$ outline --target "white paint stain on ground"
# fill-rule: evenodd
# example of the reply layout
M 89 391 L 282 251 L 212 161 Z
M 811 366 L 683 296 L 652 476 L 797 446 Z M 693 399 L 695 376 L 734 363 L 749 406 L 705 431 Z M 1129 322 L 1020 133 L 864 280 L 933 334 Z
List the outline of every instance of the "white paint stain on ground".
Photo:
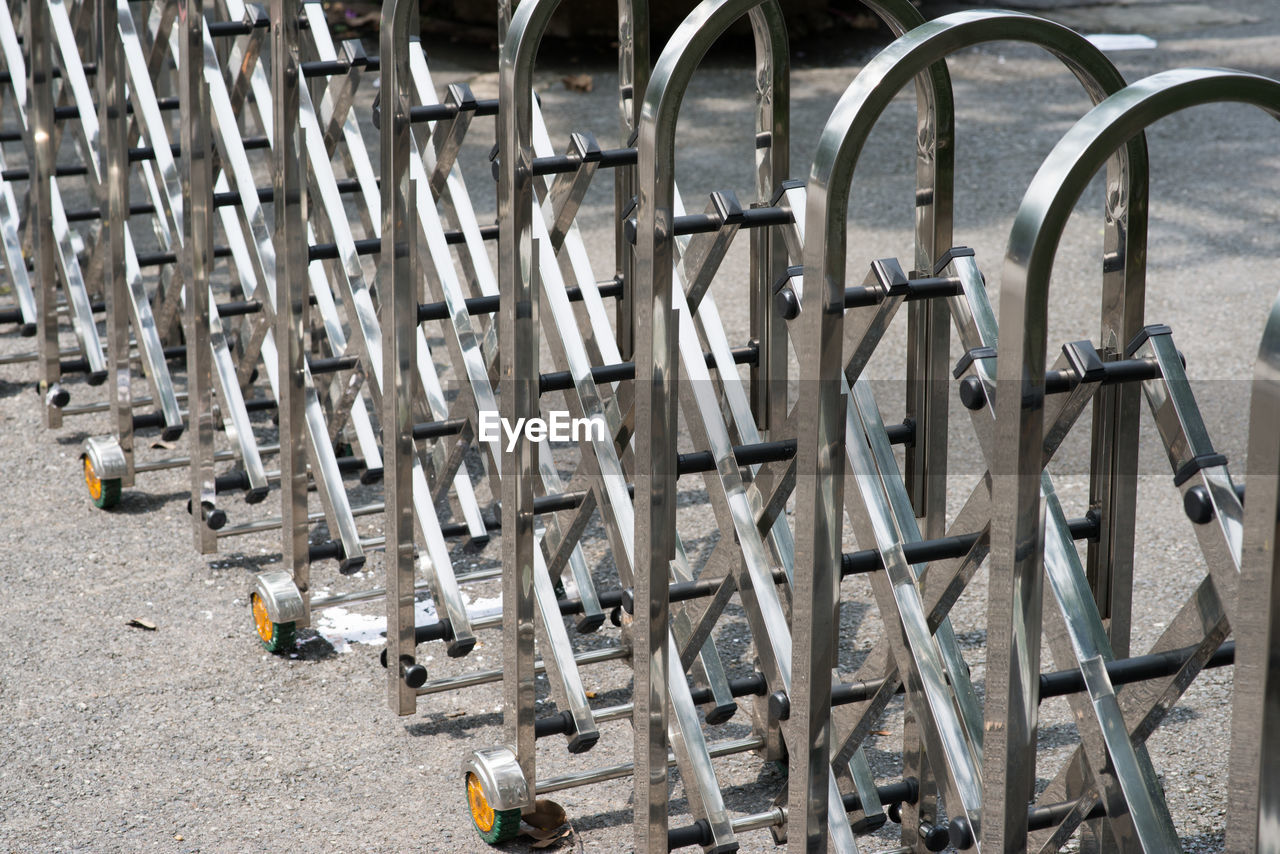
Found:
M 1100 50 L 1107 52 L 1134 50 L 1149 50 L 1157 48 L 1157 41 L 1149 36 L 1138 34 L 1096 34 L 1084 36 L 1087 40 Z
M 383 645 L 386 641 L 386 614 L 371 614 L 354 611 L 341 607 L 331 607 L 321 611 L 315 622 L 316 631 L 340 653 L 350 652 L 351 644 Z M 464 590 L 462 598 L 472 620 L 496 615 L 501 612 L 501 597 L 483 597 L 473 601 Z M 418 626 L 429 625 L 438 621 L 438 615 L 433 601 L 428 597 L 415 602 L 415 621 Z

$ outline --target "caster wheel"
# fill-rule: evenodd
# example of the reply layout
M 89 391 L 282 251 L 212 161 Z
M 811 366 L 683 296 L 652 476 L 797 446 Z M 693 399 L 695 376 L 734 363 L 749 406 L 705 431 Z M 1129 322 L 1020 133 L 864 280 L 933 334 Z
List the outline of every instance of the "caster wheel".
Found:
M 120 501 L 122 489 L 122 483 L 120 479 L 103 479 L 97 473 L 89 457 L 86 455 L 83 459 L 84 478 L 91 498 L 95 506 L 101 509 L 108 509 L 117 505 Z
M 484 842 L 490 845 L 497 845 L 513 839 L 519 831 L 521 816 L 521 809 L 494 810 L 487 800 L 480 782 L 475 774 L 468 773 L 465 778 L 468 803 L 475 828 Z
M 295 643 L 295 622 L 277 623 L 272 621 L 263 598 L 256 592 L 251 595 L 252 611 L 257 634 L 264 647 L 269 651 L 275 653 L 291 650 Z

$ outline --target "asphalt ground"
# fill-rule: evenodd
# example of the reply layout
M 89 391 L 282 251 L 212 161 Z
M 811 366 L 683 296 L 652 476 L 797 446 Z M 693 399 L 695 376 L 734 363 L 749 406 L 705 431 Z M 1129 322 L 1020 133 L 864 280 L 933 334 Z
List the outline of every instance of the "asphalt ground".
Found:
M 84 438 L 108 429 L 105 417 L 80 417 L 56 432 L 41 429 L 31 365 L 0 366 L 0 469 L 10 487 L 0 506 L 0 583 L 0 849 L 18 851 L 485 851 L 471 828 L 457 767 L 468 750 L 501 742 L 501 690 L 495 683 L 421 699 L 415 715 L 399 719 L 387 710 L 385 672 L 378 666 L 377 603 L 322 616 L 292 656 L 266 655 L 253 637 L 246 599 L 254 573 L 279 563 L 279 540 L 270 533 L 236 540 L 211 559 L 192 549 L 185 471 L 145 474 L 112 513 L 98 511 L 88 501 L 76 456 Z M 1216 447 L 1244 472 L 1248 381 L 1265 311 L 1276 294 L 1274 267 L 1280 246 L 1275 120 L 1230 104 L 1193 110 L 1161 122 L 1147 134 L 1152 160 L 1148 319 L 1171 325 Z M 958 111 L 955 243 L 973 247 L 996 300 L 1009 227 L 1022 194 L 1045 154 L 1089 105 L 1079 85 L 1054 58 L 1032 49 L 996 43 L 966 52 L 950 61 Z M 1128 80 L 1180 65 L 1228 66 L 1280 78 L 1280 6 L 1237 1 L 1222 3 L 1037 4 L 1043 13 L 1087 32 L 1137 32 L 1156 38 L 1157 48 L 1111 54 Z M 1199 677 L 1148 744 L 1186 850 L 1223 849 L 1232 670 L 1226 667 Z M 735 189 L 745 200 L 751 191 L 752 70 L 742 57 L 727 56 L 700 69 L 681 115 L 677 176 L 690 211 L 700 211 L 712 190 Z M 1206 572 L 1150 419 L 1144 424 L 1133 650 L 1146 650 Z M 852 281 L 877 257 L 911 258 L 914 104 L 906 95 L 893 103 L 868 143 L 852 192 L 848 267 Z M 1067 230 L 1055 265 L 1049 341 L 1064 342 L 1097 335 L 1102 187 L 1095 180 Z M 536 79 L 553 142 L 561 148 L 572 130 L 591 129 L 609 146 L 615 137 L 612 66 L 577 63 L 560 50 L 546 51 Z M 864 39 L 802 57 L 792 79 L 792 174 L 804 178 L 818 135 L 838 96 L 876 48 Z M 581 852 L 630 849 L 631 782 L 618 780 L 550 796 L 566 809 L 572 832 L 559 846 Z M 840 668 L 849 675 L 882 633 L 868 584 L 852 579 L 841 588 Z M 746 813 L 767 807 L 784 781 L 757 756 L 716 761 L 730 809 Z M 571 758 L 557 738 L 539 744 L 539 767 L 547 776 L 631 760 L 631 728 L 605 723 L 597 749 Z M 975 682 L 984 679 L 986 575 L 981 570 L 951 615 Z M 465 80 L 483 98 L 496 93 L 492 54 L 451 47 L 431 54 L 436 85 Z M 712 290 L 732 343 L 747 335 L 745 246 L 738 245 Z M 1043 704 L 1039 777 L 1047 782 L 1079 740 L 1065 700 Z M 965 412 L 954 406 L 949 505 L 954 513 L 983 469 Z M 899 318 L 871 368 L 886 421 L 900 419 L 904 324 Z M 597 270 L 612 270 L 611 187 L 597 180 L 579 218 Z M 1078 515 L 1087 500 L 1088 438 L 1075 434 L 1052 466 L 1068 515 Z M 682 483 L 681 535 L 692 555 L 708 557 L 719 537 L 704 489 Z M 460 161 L 482 222 L 493 212 L 489 127 L 478 124 Z M 901 703 L 894 703 L 868 746 L 880 782 L 900 777 Z M 752 667 L 751 637 L 741 610 L 732 606 L 715 639 L 732 673 Z M 501 639 L 489 632 L 471 657 L 452 662 L 437 648 L 424 652 L 433 676 L 501 666 Z M 630 670 L 617 662 L 587 669 L 588 687 L 605 706 L 629 696 Z M 339 591 L 382 583 L 376 557 L 362 578 L 342 579 L 325 563 L 313 571 L 318 588 Z M 482 547 L 459 545 L 454 565 L 479 569 L 498 566 L 500 539 Z M 588 531 L 588 560 L 604 585 L 613 563 L 598 524 Z M 709 731 L 715 741 L 748 733 L 750 710 L 744 706 L 732 722 Z M 767 832 L 742 835 L 742 851 L 775 850 Z M 478 607 L 492 602 L 499 585 L 490 581 L 467 590 Z M 673 825 L 688 821 L 683 788 L 673 785 Z M 584 72 L 592 77 L 592 92 L 570 91 L 561 80 Z M 5 334 L 0 353 L 27 351 L 32 342 Z M 74 402 L 101 399 L 102 390 L 71 384 Z M 581 648 L 620 641 L 609 625 Z M 864 851 L 891 848 L 891 834 L 866 840 Z M 229 502 L 234 522 L 253 511 Z

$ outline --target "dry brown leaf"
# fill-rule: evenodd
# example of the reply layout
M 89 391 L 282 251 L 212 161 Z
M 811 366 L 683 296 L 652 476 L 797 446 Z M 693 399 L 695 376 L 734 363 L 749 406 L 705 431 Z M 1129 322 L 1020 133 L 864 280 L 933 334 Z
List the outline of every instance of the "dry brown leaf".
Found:
M 567 826 L 561 831 L 555 831 L 549 832 L 545 838 L 538 838 L 537 841 L 531 843 L 529 847 L 538 849 L 547 848 L 573 838 L 573 832 L 572 828 Z
M 138 618 L 127 620 L 126 625 L 130 627 L 134 627 L 143 629 L 147 631 L 157 631 L 158 629 L 157 625 L 149 621 Z
M 553 831 L 564 825 L 567 821 L 567 815 L 564 809 L 557 803 L 548 799 L 536 799 L 533 812 L 522 818 L 524 822 L 534 828 L 546 831 Z
M 887 736 L 891 734 L 890 731 L 884 730 L 879 730 L 875 731 L 872 731 L 871 734 L 883 736 Z
M 567 89 L 575 92 L 588 93 L 592 91 L 594 85 L 592 76 L 588 74 L 582 73 L 581 74 L 567 75 L 561 79 Z

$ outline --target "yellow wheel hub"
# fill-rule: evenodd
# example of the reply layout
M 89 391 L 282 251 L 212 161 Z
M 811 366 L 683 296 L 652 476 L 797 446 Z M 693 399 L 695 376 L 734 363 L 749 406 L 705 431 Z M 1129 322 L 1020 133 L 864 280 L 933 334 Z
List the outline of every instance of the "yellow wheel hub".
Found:
M 90 459 L 86 454 L 83 460 L 84 478 L 89 492 L 92 499 L 96 501 L 100 500 L 102 496 L 103 487 L 101 478 L 97 475 Z
M 270 643 L 274 634 L 274 625 L 269 615 L 264 600 L 255 592 L 252 596 L 252 611 L 257 632 L 264 643 Z
M 495 813 L 485 797 L 481 784 L 474 774 L 468 774 L 466 778 L 466 785 L 468 800 L 473 820 L 476 826 L 483 834 L 492 830 L 495 820 Z

